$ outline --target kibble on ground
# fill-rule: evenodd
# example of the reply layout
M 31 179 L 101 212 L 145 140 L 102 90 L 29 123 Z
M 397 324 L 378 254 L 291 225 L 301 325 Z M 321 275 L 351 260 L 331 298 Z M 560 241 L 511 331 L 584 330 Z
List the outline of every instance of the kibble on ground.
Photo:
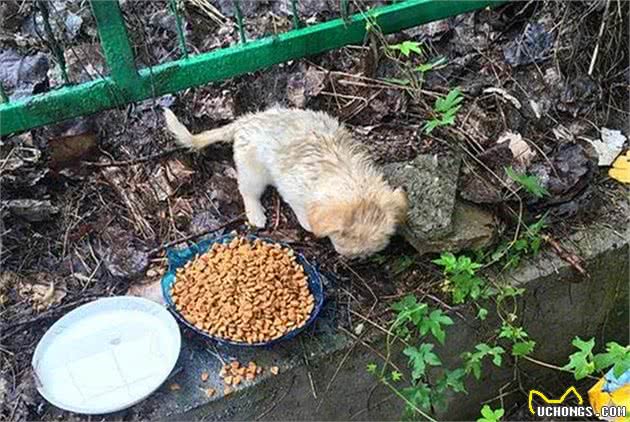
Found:
M 314 307 L 314 299 L 309 290 L 307 276 L 291 250 L 259 239 L 253 241 L 237 236 L 228 244 L 215 243 L 209 251 L 178 269 L 171 293 L 176 308 L 183 317 L 197 328 L 217 337 L 239 342 L 256 343 L 273 340 L 305 324 Z

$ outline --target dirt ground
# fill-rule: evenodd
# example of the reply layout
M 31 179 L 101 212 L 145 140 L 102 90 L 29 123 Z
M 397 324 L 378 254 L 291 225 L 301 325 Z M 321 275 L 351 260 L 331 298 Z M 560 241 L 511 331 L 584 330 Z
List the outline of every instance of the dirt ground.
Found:
M 600 139 L 603 127 L 630 134 L 629 112 L 628 2 L 530 2 L 512 2 L 499 8 L 463 15 L 370 41 L 218 83 L 2 139 L 0 147 L 1 232 L 0 319 L 0 416 L 6 420 L 47 419 L 50 406 L 35 392 L 29 368 L 33 349 L 50 324 L 75 307 L 100 297 L 123 294 L 156 281 L 165 268 L 164 248 L 185 245 L 184 239 L 215 235 L 232 230 L 246 231 L 229 146 L 217 146 L 197 155 L 178 150 L 164 130 L 160 107 L 169 106 L 193 131 L 219 126 L 244 113 L 278 104 L 324 110 L 340 118 L 380 163 L 409 160 L 419 154 L 455 153 L 464 159 L 459 196 L 496 212 L 500 236 L 511 237 L 519 221 L 532 221 L 547 211 L 552 238 L 560 239 L 604 215 L 611 226 L 628 224 L 617 205 L 626 199 L 626 188 L 609 178 L 605 167 L 599 167 L 589 140 Z M 339 324 L 353 325 L 350 308 L 372 319 L 387 318 L 388 303 L 410 292 L 443 307 L 439 269 L 398 237 L 379 256 L 363 261 L 346 261 L 336 254 L 327 240 L 316 239 L 301 229 L 291 211 L 270 188 L 264 198 L 269 224 L 261 234 L 290 244 L 335 277 L 326 294 L 341 308 Z M 50 47 L 35 29 L 41 25 L 33 2 L 9 1 L 0 5 L 0 77 L 11 98 L 51 90 L 63 81 Z M 87 2 L 56 0 L 52 4 L 53 30 L 63 46 L 71 82 L 83 82 L 107 73 Z M 178 58 L 177 29 L 166 1 L 126 1 L 122 3 L 140 67 Z M 183 9 L 188 48 L 194 54 L 232 45 L 239 41 L 230 0 L 218 0 L 210 14 L 204 1 L 189 1 Z M 543 201 L 509 191 L 510 180 L 495 170 L 519 163 L 505 162 L 496 141 L 507 132 L 521 135 L 536 156 L 521 167 L 531 173 L 547 175 L 551 195 Z M 285 2 L 243 2 L 247 35 L 250 40 L 290 29 L 292 20 Z M 436 98 L 459 86 L 465 98 L 455 124 L 426 134 L 423 130 Z M 301 18 L 310 24 L 338 16 L 338 2 L 327 0 L 299 1 Z M 395 81 L 405 78 L 405 62 L 417 65 L 445 57 L 445 65 L 406 85 Z M 392 45 L 407 40 L 422 42 L 423 54 L 407 59 L 389 54 L 382 42 Z M 522 54 L 522 45 L 531 45 L 530 54 Z M 525 211 L 516 218 L 519 200 Z M 368 4 L 352 4 L 355 10 Z

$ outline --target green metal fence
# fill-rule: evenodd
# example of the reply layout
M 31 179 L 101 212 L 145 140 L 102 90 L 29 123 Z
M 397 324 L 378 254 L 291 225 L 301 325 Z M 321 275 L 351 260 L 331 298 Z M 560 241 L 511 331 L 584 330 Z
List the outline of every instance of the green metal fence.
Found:
M 76 85 L 70 85 L 66 76 L 64 86 L 45 93 L 10 102 L 0 86 L 0 135 L 5 135 L 131 103 L 251 72 L 279 63 L 365 41 L 367 21 L 377 24 L 383 33 L 391 33 L 432 21 L 503 3 L 499 0 L 409 0 L 380 7 L 348 16 L 348 0 L 340 0 L 341 18 L 302 28 L 298 13 L 297 0 L 291 0 L 294 29 L 285 33 L 251 41 L 245 39 L 243 18 L 238 0 L 234 0 L 241 43 L 234 46 L 193 56 L 188 54 L 176 0 L 170 0 L 171 11 L 177 19 L 181 59 L 139 70 L 135 66 L 134 55 L 118 0 L 90 0 L 102 47 L 110 73 L 108 77 Z M 52 49 L 62 69 L 62 75 L 66 74 L 62 51 Z

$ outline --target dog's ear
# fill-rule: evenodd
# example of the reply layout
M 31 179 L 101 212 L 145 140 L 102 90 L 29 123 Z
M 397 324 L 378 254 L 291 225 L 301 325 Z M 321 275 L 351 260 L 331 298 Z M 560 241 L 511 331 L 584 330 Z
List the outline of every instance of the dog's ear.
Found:
M 409 207 L 407 194 L 401 187 L 397 188 L 387 196 L 383 206 L 388 214 L 393 215 L 396 222 L 398 223 L 402 223 L 406 221 Z
M 339 203 L 335 204 L 327 204 L 320 202 L 315 202 L 308 207 L 307 212 L 308 221 L 311 227 L 312 232 L 318 237 L 327 237 L 334 233 L 343 231 L 348 221 L 350 209 L 347 205 Z

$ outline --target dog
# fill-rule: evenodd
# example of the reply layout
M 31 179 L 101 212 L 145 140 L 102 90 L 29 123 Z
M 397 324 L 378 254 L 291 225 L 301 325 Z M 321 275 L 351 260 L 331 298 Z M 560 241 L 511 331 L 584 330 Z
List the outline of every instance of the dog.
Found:
M 406 193 L 401 188 L 394 189 L 385 180 L 383 174 L 360 144 L 353 139 L 350 133 L 338 120 L 323 112 L 298 109 L 289 109 L 276 106 L 265 111 L 243 115 L 230 124 L 193 135 L 168 108 L 164 110 L 167 127 L 179 144 L 198 150 L 219 142 L 232 143 L 235 164 L 238 176 L 238 188 L 243 199 L 246 215 L 250 225 L 263 229 L 266 223 L 265 212 L 260 200 L 267 186 L 274 186 L 285 202 L 289 204 L 303 228 L 318 237 L 329 237 L 335 249 L 340 255 L 350 258 L 364 258 L 385 248 L 396 229 L 406 218 L 408 205 Z

